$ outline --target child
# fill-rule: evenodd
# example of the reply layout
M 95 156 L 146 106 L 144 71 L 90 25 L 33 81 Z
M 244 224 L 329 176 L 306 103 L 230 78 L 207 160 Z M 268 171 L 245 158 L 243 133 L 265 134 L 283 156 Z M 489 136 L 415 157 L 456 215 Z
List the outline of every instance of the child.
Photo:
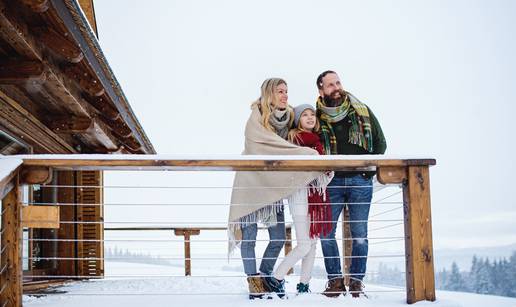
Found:
M 279 265 L 272 277 L 265 278 L 265 282 L 268 288 L 275 292 L 284 294 L 284 277 L 297 261 L 302 260 L 300 281 L 297 285 L 297 289 L 298 293 L 305 293 L 309 291 L 309 282 L 315 258 L 317 237 L 322 234 L 327 235 L 331 230 L 331 207 L 326 197 L 325 188 L 321 189 L 317 189 L 309 185 L 308 188 L 303 188 L 292 195 L 289 199 L 289 208 L 293 219 L 296 235 L 297 245 L 284 259 Z M 315 114 L 315 109 L 310 105 L 304 104 L 294 108 L 294 125 L 296 128 L 290 130 L 289 135 L 289 141 L 300 146 L 310 147 L 317 150 L 319 154 L 323 154 L 323 147 L 316 132 L 319 130 L 319 124 Z M 326 187 L 333 177 L 333 172 L 330 172 L 318 178 L 318 186 Z

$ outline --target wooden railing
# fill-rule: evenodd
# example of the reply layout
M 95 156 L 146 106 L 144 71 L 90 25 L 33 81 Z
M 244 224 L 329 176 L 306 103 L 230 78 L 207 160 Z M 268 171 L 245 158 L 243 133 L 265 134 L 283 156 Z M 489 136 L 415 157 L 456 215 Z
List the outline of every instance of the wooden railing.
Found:
M 406 267 L 406 287 L 407 303 L 413 303 L 423 300 L 435 301 L 435 294 L 432 237 L 429 166 L 435 165 L 435 159 L 402 159 L 380 158 L 376 156 L 322 156 L 318 157 L 292 156 L 267 156 L 261 157 L 240 156 L 233 158 L 211 159 L 165 159 L 159 156 L 116 156 L 110 155 L 34 156 L 3 157 L 2 162 L 11 159 L 21 159 L 23 164 L 17 167 L 0 179 L 0 196 L 2 200 L 2 219 L 0 265 L 0 306 L 21 306 L 23 290 L 22 285 L 22 227 L 46 228 L 55 228 L 59 223 L 59 214 L 55 206 L 21 206 L 21 185 L 49 183 L 54 170 L 134 170 L 138 171 L 155 170 L 252 171 L 324 171 L 328 170 L 343 171 L 376 170 L 378 181 L 383 184 L 402 184 L 403 194 Z M 191 229 L 175 229 L 176 234 L 184 235 L 186 245 L 187 236 L 193 234 Z

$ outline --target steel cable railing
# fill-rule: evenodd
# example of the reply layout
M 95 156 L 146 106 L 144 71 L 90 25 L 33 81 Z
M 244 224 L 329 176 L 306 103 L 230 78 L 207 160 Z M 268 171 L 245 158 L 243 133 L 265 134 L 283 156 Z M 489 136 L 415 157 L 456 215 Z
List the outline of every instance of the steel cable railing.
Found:
M 105 228 L 106 232 L 127 230 L 132 231 L 160 230 L 167 231 L 180 229 L 195 230 L 227 230 L 227 226 L 247 224 L 243 222 L 212 221 L 156 220 L 76 220 L 64 219 L 59 221 L 59 225 L 72 225 L 76 227 L 87 225 L 117 228 Z M 92 243 L 101 245 L 108 244 L 135 244 L 139 250 L 152 250 L 159 249 L 156 244 L 168 243 L 175 244 L 193 244 L 201 246 L 205 244 L 226 244 L 228 239 L 207 239 L 186 237 L 182 239 L 154 238 L 134 238 L 129 234 L 122 238 L 103 238 L 90 239 L 78 238 L 49 238 L 30 236 L 22 240 L 27 244 L 61 244 L 68 243 L 81 244 Z M 371 202 L 355 202 L 333 203 L 337 205 L 356 206 L 369 205 L 373 208 L 383 209 L 371 213 L 368 219 L 338 221 L 339 227 L 356 223 L 387 224 L 370 228 L 370 233 L 394 228 L 403 225 L 404 218 L 373 218 L 391 214 L 402 213 L 403 201 L 390 200 L 400 195 L 400 190 L 377 197 Z M 173 274 L 112 274 L 106 273 L 102 276 L 77 274 L 47 274 L 43 276 L 36 274 L 25 274 L 24 278 L 36 280 L 73 279 L 102 279 L 106 280 L 129 279 L 198 278 L 246 278 L 245 274 L 224 275 L 220 274 L 199 274 L 188 276 Z M 104 208 L 119 207 L 146 208 L 150 206 L 161 207 L 229 207 L 229 203 L 222 202 L 164 203 L 129 202 L 78 203 L 50 201 L 27 201 L 22 204 L 28 206 L 89 207 L 100 207 Z M 228 190 L 234 187 L 218 186 L 166 186 L 70 185 L 47 184 L 38 186 L 39 189 L 119 189 L 142 189 L 146 190 L 157 189 L 175 190 L 182 189 L 190 190 L 195 189 Z M 82 261 L 86 262 L 97 261 L 105 262 L 135 260 L 130 256 L 72 256 L 74 257 L 40 255 L 36 254 L 24 256 L 23 260 L 38 263 L 45 261 Z M 185 295 L 242 295 L 246 292 L 190 292 L 172 293 L 150 292 L 124 292 L 110 293 L 105 291 L 99 292 L 84 292 L 72 290 L 64 295 L 76 296 L 99 295 L 113 296 L 136 295 L 168 295 L 172 296 Z M 225 256 L 187 256 L 185 251 L 185 256 L 159 254 L 157 259 L 164 261 L 188 261 L 213 263 L 227 261 L 249 260 L 254 259 L 258 261 L 272 258 L 262 257 L 248 258 Z M 359 238 L 341 237 L 334 238 L 339 242 L 350 242 L 367 240 L 371 246 L 401 242 L 405 239 L 404 235 L 377 235 Z M 366 258 L 375 259 L 404 259 L 405 253 L 391 253 L 372 254 L 367 256 L 342 255 L 338 256 L 315 256 L 316 261 L 337 258 L 343 260 Z M 384 192 L 389 186 L 375 184 L 371 186 L 333 186 L 327 188 L 375 188 L 375 193 Z M 293 244 L 304 241 L 293 238 L 283 240 L 256 239 L 255 240 L 242 240 L 241 242 L 251 241 L 264 244 L 270 242 L 281 241 Z M 402 288 L 394 290 L 369 290 L 368 293 L 397 292 L 406 292 Z M 313 278 L 326 278 L 326 274 L 312 274 Z M 379 272 L 372 271 L 364 273 L 367 276 L 373 276 Z M 343 273 L 344 278 L 361 274 Z M 291 273 L 290 277 L 299 277 L 301 274 Z M 290 220 L 278 224 L 291 225 Z M 285 256 L 278 256 L 277 261 L 283 260 Z M 279 187 L 262 187 L 262 189 L 273 189 Z M 318 221 L 314 223 L 327 223 L 333 221 Z M 331 239 L 323 238 L 318 240 L 323 242 Z M 44 294 L 47 295 L 63 295 L 58 293 Z M 288 207 L 287 203 L 276 205 Z M 322 292 L 312 292 L 312 294 L 319 294 Z M 243 206 L 255 204 L 239 204 Z M 307 205 L 305 204 L 290 204 L 294 205 Z

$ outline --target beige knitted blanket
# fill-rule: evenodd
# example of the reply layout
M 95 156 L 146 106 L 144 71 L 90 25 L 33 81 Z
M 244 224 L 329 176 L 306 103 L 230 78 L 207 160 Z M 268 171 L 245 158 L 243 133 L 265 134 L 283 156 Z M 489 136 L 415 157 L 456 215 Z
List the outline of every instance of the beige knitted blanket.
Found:
M 287 198 L 300 188 L 305 187 L 310 183 L 317 185 L 318 179 L 325 173 L 321 172 L 287 172 L 255 171 L 238 171 L 235 177 L 232 191 L 228 230 L 230 252 L 241 242 L 241 226 L 249 223 L 276 221 L 276 214 L 280 207 L 271 205 Z M 261 116 L 257 103 L 253 103 L 251 107 L 252 111 L 245 128 L 245 147 L 242 155 L 318 155 L 317 151 L 310 148 L 298 146 L 290 143 L 273 132 L 266 129 L 260 122 Z

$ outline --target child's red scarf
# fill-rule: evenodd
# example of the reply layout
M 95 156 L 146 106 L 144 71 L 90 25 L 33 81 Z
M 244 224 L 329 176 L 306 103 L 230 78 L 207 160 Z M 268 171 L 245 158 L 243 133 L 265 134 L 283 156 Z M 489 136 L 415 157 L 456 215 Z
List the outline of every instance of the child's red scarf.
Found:
M 310 231 L 309 233 L 311 238 L 319 237 L 321 234 L 325 236 L 331 232 L 332 226 L 331 219 L 332 221 L 331 206 L 326 189 L 322 194 L 313 187 L 309 187 L 308 192 L 308 201 L 309 203 L 308 210 L 310 217 Z M 304 131 L 297 134 L 294 140 L 295 143 L 301 146 L 310 147 L 316 150 L 321 154 L 324 154 L 324 150 L 318 135 L 311 132 L 304 132 Z

